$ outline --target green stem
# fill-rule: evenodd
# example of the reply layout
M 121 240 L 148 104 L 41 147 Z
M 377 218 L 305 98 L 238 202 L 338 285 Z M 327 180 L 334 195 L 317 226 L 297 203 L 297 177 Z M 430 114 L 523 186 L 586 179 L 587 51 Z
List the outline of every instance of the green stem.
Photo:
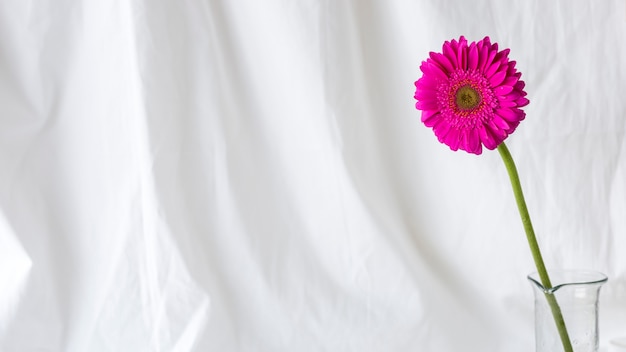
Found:
M 515 164 L 509 151 L 504 142 L 502 143 L 497 148 L 503 160 L 510 178 L 511 184 L 528 242 L 541 282 L 546 291 L 545 295 L 553 315 L 565 352 L 574 352 L 560 308 L 554 294 L 546 292 L 552 287 L 536 238 L 531 221 L 524 198 L 519 178 Z

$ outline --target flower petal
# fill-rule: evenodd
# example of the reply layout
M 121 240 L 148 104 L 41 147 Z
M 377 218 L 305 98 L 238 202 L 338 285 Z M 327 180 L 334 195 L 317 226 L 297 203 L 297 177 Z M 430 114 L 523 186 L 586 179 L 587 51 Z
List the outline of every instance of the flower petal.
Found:
M 419 80 L 415 82 L 415 85 L 416 89 L 427 90 L 437 92 L 438 81 L 429 76 L 422 76 Z
M 451 48 L 456 54 L 456 52 L 458 48 L 458 41 L 457 43 L 456 39 L 452 39 L 450 42 L 446 42 Z
M 427 100 L 425 99 L 437 100 L 437 90 L 429 89 L 428 88 L 430 87 L 419 84 L 417 84 L 415 93 L 414 98 L 418 100 Z
M 516 62 L 517 61 L 510 61 L 508 62 L 507 75 L 512 76 L 516 74 L 517 72 L 515 68 Z M 518 77 L 521 76 L 521 72 L 518 76 Z
M 438 110 L 437 102 L 433 100 L 421 100 L 416 103 L 416 108 L 420 110 Z
M 479 42 L 479 44 L 481 44 L 487 47 L 490 47 L 491 45 L 490 38 L 489 36 L 485 36 L 482 41 Z
M 482 153 L 482 147 L 478 133 L 477 129 L 471 128 L 465 131 L 464 138 L 465 150 L 468 152 L 479 155 Z
M 517 120 L 519 121 L 512 122 L 511 121 L 509 130 L 507 130 L 508 135 L 509 134 L 513 133 L 519 124 L 521 120 Z
M 489 49 L 487 45 L 486 45 L 482 47 L 479 52 L 479 60 L 477 65 L 477 69 L 482 71 L 489 56 Z
M 437 110 L 423 110 L 422 112 L 421 121 L 428 127 L 434 127 L 438 122 L 442 120 L 440 112 Z
M 509 76 L 507 72 L 507 76 L 501 84 L 501 85 L 514 86 L 517 82 L 519 78 L 515 76 Z
M 468 63 L 468 69 L 473 70 L 475 70 L 478 66 L 478 50 L 475 44 L 473 42 L 470 46 L 469 50 Z
M 505 108 L 512 107 L 516 107 L 518 106 L 516 102 L 517 101 L 500 101 L 499 104 L 499 106 Z
M 443 139 L 444 139 L 443 143 L 444 143 L 450 147 L 453 151 L 457 151 L 459 149 L 460 139 L 459 131 L 456 127 L 452 127 Z
M 448 78 L 445 72 L 435 64 L 431 62 L 427 62 L 425 69 L 428 70 L 423 73 L 427 74 L 431 74 L 436 78 L 441 80 L 445 80 Z
M 484 72 L 492 63 L 497 53 L 497 51 L 492 51 L 488 50 L 488 54 L 486 59 L 482 65 L 478 68 Z
M 484 125 L 479 128 L 479 135 L 480 139 L 483 144 L 487 149 L 492 150 L 496 148 L 498 144 L 494 138 Z
M 504 119 L 509 122 L 515 122 L 521 120 L 520 117 L 522 113 L 521 110 L 514 108 L 502 108 L 500 109 L 496 109 L 496 114 Z
M 448 72 L 449 73 L 454 71 L 454 67 L 446 57 L 446 56 L 440 53 L 430 52 L 430 58 L 435 62 L 442 68 Z
M 500 66 L 500 64 L 496 62 L 494 62 L 494 63 L 486 67 L 484 71 L 485 77 L 490 78 L 499 70 Z
M 523 107 L 529 104 L 529 100 L 523 97 L 516 100 L 516 103 L 518 107 Z
M 502 64 L 503 64 L 507 63 L 507 67 L 508 69 L 508 55 L 510 51 L 511 50 L 507 48 L 497 53 L 497 54 L 494 59 L 494 62 L 499 62 Z
M 443 48 L 443 54 L 449 61 L 453 66 L 457 67 L 458 65 L 456 56 L 456 52 L 454 50 L 451 45 L 444 45 Z
M 521 97 L 523 96 L 519 93 L 520 92 L 514 90 L 514 91 L 511 92 L 505 95 L 501 96 L 498 97 L 499 101 L 515 101 Z
M 494 89 L 494 93 L 499 96 L 502 96 L 508 94 L 513 91 L 514 88 L 510 86 L 500 86 Z
M 462 70 L 466 70 L 467 68 L 467 42 L 463 36 L 462 36 L 459 41 L 459 47 L 457 51 L 457 59 L 458 67 L 462 69 Z
M 492 87 L 498 87 L 504 80 L 506 76 L 506 71 L 500 71 L 496 73 L 490 78 L 489 77 L 489 81 Z
M 443 119 L 439 118 L 437 122 L 433 127 L 433 131 L 438 139 L 439 143 L 444 143 L 446 137 L 452 126 L 447 122 Z
M 496 115 L 492 120 L 497 127 L 498 128 L 502 130 L 508 130 L 510 126 L 507 121 L 502 118 L 501 116 L 497 115 Z

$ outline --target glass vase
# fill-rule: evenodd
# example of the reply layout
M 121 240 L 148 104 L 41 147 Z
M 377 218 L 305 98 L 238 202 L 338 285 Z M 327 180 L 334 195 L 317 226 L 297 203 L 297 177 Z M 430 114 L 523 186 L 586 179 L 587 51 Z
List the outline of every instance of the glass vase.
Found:
M 568 335 L 574 352 L 597 352 L 599 343 L 598 320 L 598 306 L 599 292 L 602 285 L 608 280 L 604 274 L 594 271 L 576 270 L 564 270 L 560 271 L 549 271 L 549 275 L 553 288 L 545 289 L 537 273 L 530 274 L 528 278 L 533 287 L 535 310 L 535 330 L 536 352 L 561 352 L 565 351 L 548 299 L 550 295 L 554 297 L 560 308 Z

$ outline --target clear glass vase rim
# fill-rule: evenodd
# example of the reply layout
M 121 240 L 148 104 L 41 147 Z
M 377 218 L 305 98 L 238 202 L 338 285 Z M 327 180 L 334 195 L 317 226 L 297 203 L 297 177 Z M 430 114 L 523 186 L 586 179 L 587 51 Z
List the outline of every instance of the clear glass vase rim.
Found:
M 575 269 L 573 270 L 549 270 L 548 273 L 551 279 L 556 276 L 560 277 L 566 275 L 571 278 L 566 282 L 559 282 L 551 288 L 545 288 L 542 283 L 537 272 L 533 272 L 526 277 L 541 290 L 547 293 L 553 293 L 562 288 L 568 286 L 582 286 L 601 285 L 607 282 L 608 278 L 606 275 L 600 272 L 592 270 L 579 270 Z

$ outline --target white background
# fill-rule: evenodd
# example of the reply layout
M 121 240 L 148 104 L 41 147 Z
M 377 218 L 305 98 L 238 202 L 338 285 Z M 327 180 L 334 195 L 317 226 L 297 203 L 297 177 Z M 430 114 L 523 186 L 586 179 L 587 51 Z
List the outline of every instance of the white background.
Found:
M 534 268 L 505 170 L 497 151 L 477 156 L 447 150 L 421 122 L 412 100 L 420 63 L 446 41 L 464 35 L 472 42 L 488 35 L 516 60 L 530 98 L 526 119 L 506 142 L 516 161 L 545 260 L 550 268 L 587 268 L 605 272 L 610 279 L 601 292 L 601 344 L 626 333 L 626 8 L 624 0 L 499 1 L 183 0 L 1 0 L 0 5 L 0 351 L 216 351 L 312 351 L 532 352 L 533 348 L 532 290 L 525 277 Z

